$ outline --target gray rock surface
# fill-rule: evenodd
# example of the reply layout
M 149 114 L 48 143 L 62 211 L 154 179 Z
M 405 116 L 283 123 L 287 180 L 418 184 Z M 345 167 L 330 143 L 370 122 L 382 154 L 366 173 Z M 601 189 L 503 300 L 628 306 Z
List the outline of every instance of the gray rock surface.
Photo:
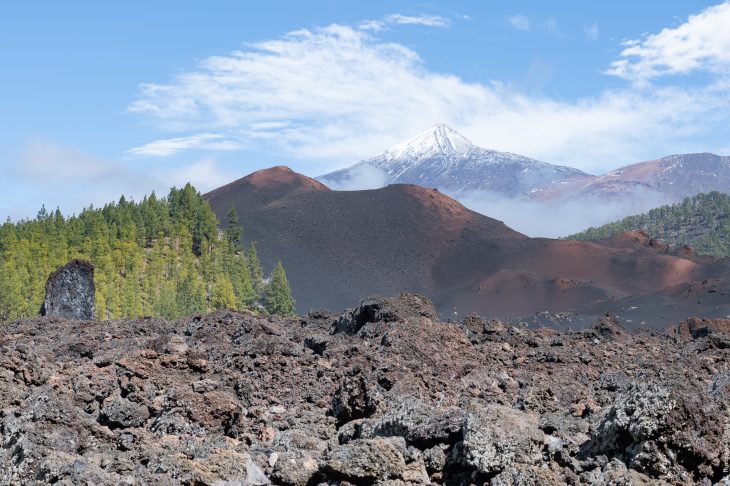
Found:
M 339 317 L 322 313 L 301 317 L 259 316 L 252 313 L 221 312 L 173 321 L 143 318 L 78 324 L 62 318 L 27 319 L 0 325 L 0 484 L 236 484 L 333 485 L 362 484 L 619 485 L 719 485 L 730 473 L 730 410 L 726 384 L 730 371 L 730 348 L 724 346 L 727 327 L 714 323 L 711 333 L 702 332 L 685 339 L 649 331 L 626 332 L 604 322 L 579 333 L 492 325 L 487 332 L 482 320 L 472 315 L 465 323 L 438 321 L 422 297 L 405 295 L 392 299 L 369 299 L 365 306 L 382 310 L 359 322 L 357 332 L 332 332 Z M 326 347 L 310 346 L 326 340 Z
M 150 415 L 147 407 L 130 401 L 119 397 L 105 402 L 101 409 L 101 413 L 99 419 L 101 423 L 107 426 L 111 429 L 121 428 L 122 429 L 141 426 L 149 419 Z
M 94 267 L 90 262 L 77 259 L 60 268 L 50 275 L 46 284 L 46 296 L 40 312 L 42 316 L 62 317 L 72 319 L 91 320 L 95 318 L 95 304 Z
M 505 406 L 490 404 L 477 412 L 468 414 L 464 421 L 463 434 L 463 453 L 465 464 L 483 474 L 490 475 L 499 472 L 516 463 L 530 465 L 539 463 L 542 457 L 541 453 L 544 441 L 544 433 L 539 429 L 536 418 L 525 413 Z
M 390 442 L 384 439 L 367 439 L 355 441 L 349 444 L 335 446 L 325 458 L 325 470 L 335 478 L 356 483 L 367 481 L 373 482 L 399 478 L 406 469 L 405 461 L 401 452 Z

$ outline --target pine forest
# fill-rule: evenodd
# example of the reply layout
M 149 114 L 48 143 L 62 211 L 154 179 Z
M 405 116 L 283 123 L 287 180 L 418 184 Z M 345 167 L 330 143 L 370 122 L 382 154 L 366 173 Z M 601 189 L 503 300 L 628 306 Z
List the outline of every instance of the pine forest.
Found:
M 0 321 L 37 315 L 45 296 L 45 283 L 50 273 L 74 258 L 88 260 L 95 266 L 96 312 L 98 319 L 146 316 L 172 318 L 224 309 L 290 314 L 294 312 L 294 303 L 283 266 L 278 264 L 270 277 L 266 279 L 253 244 L 244 248 L 242 231 L 235 210 L 230 210 L 224 230 L 219 230 L 219 222 L 207 203 L 189 183 L 182 189 L 172 189 L 166 198 L 157 198 L 154 193 L 137 203 L 121 197 L 117 204 L 107 204 L 101 209 L 90 207 L 71 217 L 65 218 L 59 209 L 49 212 L 43 207 L 35 219 L 16 222 L 7 221 L 0 228 Z

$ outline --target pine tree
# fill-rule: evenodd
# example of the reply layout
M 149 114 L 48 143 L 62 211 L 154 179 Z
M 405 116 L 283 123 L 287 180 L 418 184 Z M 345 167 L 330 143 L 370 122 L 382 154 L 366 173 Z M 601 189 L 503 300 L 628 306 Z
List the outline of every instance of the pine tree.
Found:
M 216 310 L 227 309 L 236 309 L 236 300 L 232 282 L 226 275 L 218 274 L 211 293 L 211 307 Z
M 187 316 L 206 312 L 207 308 L 205 286 L 196 273 L 189 271 L 178 285 L 176 291 L 176 316 Z
M 286 274 L 281 262 L 278 262 L 271 276 L 270 281 L 266 288 L 265 303 L 265 307 L 268 312 L 272 314 L 276 314 L 289 315 L 294 314 L 295 308 L 295 302 L 292 296 L 290 288 L 287 279 Z
M 20 280 L 12 258 L 5 261 L 0 260 L 0 321 L 16 319 L 22 316 L 23 312 L 22 300 L 22 289 Z
M 166 281 L 161 284 L 160 295 L 158 302 L 158 307 L 156 311 L 156 315 L 170 319 L 178 318 L 177 309 L 177 300 L 175 284 L 171 281 Z
M 238 216 L 236 208 L 232 206 L 227 213 L 228 221 L 228 225 L 225 231 L 226 239 L 235 252 L 236 252 L 242 249 L 243 237 L 243 230 L 239 224 Z
M 263 272 L 260 262 L 258 258 L 255 244 L 252 241 L 248 254 L 248 263 L 252 284 L 256 293 L 260 295 L 264 291 Z
M 230 277 L 232 281 L 236 298 L 236 309 L 242 309 L 253 308 L 258 297 L 253 285 L 249 269 L 248 262 L 242 254 L 241 256 L 234 256 L 232 268 L 232 273 Z

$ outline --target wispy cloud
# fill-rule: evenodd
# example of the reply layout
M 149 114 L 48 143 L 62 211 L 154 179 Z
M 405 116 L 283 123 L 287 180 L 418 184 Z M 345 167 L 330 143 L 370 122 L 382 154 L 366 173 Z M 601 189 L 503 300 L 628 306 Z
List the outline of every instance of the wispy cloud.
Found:
M 508 18 L 507 20 L 511 27 L 517 30 L 524 31 L 531 31 L 546 32 L 553 35 L 557 35 L 560 34 L 557 20 L 553 17 L 549 17 L 541 21 L 533 19 L 532 20 L 523 14 L 517 14 Z
M 591 41 L 595 41 L 598 40 L 599 36 L 599 32 L 598 23 L 594 21 L 591 25 L 584 27 L 584 32 L 587 39 Z
M 392 14 L 385 17 L 385 21 L 391 23 L 405 25 L 419 25 L 433 27 L 448 27 L 451 22 L 449 19 L 441 16 L 429 15 L 410 16 L 399 14 Z
M 238 141 L 227 138 L 223 134 L 207 133 L 203 133 L 190 136 L 156 140 L 128 150 L 129 154 L 141 156 L 167 156 L 174 155 L 180 152 L 193 149 L 214 150 L 221 151 L 241 149 L 243 145 Z
M 389 25 L 414 25 L 430 27 L 444 28 L 451 25 L 451 19 L 442 16 L 432 15 L 404 15 L 399 13 L 395 13 L 386 16 L 379 20 L 367 20 L 362 22 L 358 25 L 358 29 L 366 31 L 380 32 L 385 29 Z
M 674 28 L 666 28 L 656 34 L 648 35 L 641 39 L 628 40 L 624 42 L 625 49 L 621 52 L 620 58 L 613 62 L 605 73 L 636 81 L 644 81 L 661 76 L 686 74 L 696 71 L 701 71 L 727 74 L 730 70 L 730 1 L 711 7 L 696 15 L 690 16 L 686 22 Z
M 358 26 L 358 30 L 368 31 L 379 32 L 385 29 L 387 23 L 383 20 L 366 20 L 361 22 Z
M 400 44 L 382 41 L 376 34 L 351 26 L 331 25 L 323 28 L 300 30 L 280 38 L 256 43 L 243 50 L 204 59 L 196 68 L 174 76 L 167 84 L 141 84 L 137 100 L 130 105 L 129 110 L 157 122 L 165 130 L 177 130 L 208 136 L 218 133 L 226 142 L 220 149 L 265 138 L 300 160 L 308 160 L 320 165 L 314 170 L 338 168 L 367 157 L 438 122 L 449 122 L 481 146 L 514 152 L 591 171 L 613 168 L 621 164 L 676 151 L 709 150 L 713 147 L 692 145 L 700 133 L 727 134 L 730 118 L 730 82 L 720 80 L 690 89 L 684 85 L 644 88 L 630 84 L 572 102 L 521 93 L 512 86 L 496 81 L 489 83 L 466 82 L 457 76 L 431 71 L 416 52 Z M 159 140 L 151 152 L 166 153 Z M 185 150 L 185 143 L 175 142 L 175 150 Z
M 529 31 L 531 27 L 530 21 L 525 15 L 521 14 L 517 14 L 509 18 L 508 21 L 513 28 L 524 31 Z
M 559 30 L 558 23 L 556 19 L 552 17 L 550 17 L 544 21 L 543 26 L 546 31 L 551 34 L 558 34 Z

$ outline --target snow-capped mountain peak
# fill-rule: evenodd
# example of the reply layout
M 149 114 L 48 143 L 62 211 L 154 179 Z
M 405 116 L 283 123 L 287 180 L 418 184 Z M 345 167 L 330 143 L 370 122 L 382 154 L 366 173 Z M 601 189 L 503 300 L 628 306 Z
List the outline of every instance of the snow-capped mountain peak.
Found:
M 455 130 L 444 124 L 438 124 L 402 143 L 392 146 L 374 157 L 360 162 L 348 168 L 323 175 L 317 179 L 334 188 L 360 189 L 379 186 L 391 183 L 410 183 L 430 187 L 437 187 L 453 193 L 472 190 L 484 190 L 511 196 L 524 195 L 538 187 L 584 173 L 575 169 L 553 165 L 516 154 L 485 149 L 474 144 Z
M 470 153 L 479 148 L 465 137 L 445 124 L 436 124 L 427 130 L 406 141 L 386 149 L 378 158 L 382 157 L 388 159 L 413 158 L 417 159 L 430 158 L 436 156 L 459 157 L 468 157 Z

